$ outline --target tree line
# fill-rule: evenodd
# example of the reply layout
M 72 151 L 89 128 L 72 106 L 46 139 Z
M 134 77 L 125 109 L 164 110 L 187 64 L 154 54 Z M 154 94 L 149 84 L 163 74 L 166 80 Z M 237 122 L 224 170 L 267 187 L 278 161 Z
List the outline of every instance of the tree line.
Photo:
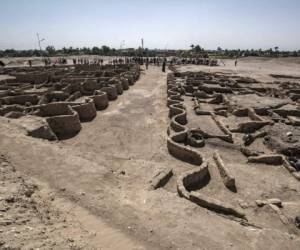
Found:
M 140 47 L 136 49 L 135 48 L 117 49 L 104 45 L 100 47 L 95 46 L 91 48 L 87 47 L 79 48 L 68 47 L 64 47 L 60 49 L 57 49 L 53 46 L 48 46 L 43 50 L 18 50 L 12 49 L 0 50 L 0 57 L 22 57 L 45 56 L 49 57 L 54 56 L 70 56 L 89 55 L 112 56 L 145 56 L 149 57 L 164 56 L 193 57 L 205 57 L 228 58 L 245 57 L 249 56 L 266 57 L 286 57 L 291 56 L 296 57 L 300 56 L 300 50 L 296 51 L 282 51 L 277 47 L 271 48 L 266 50 L 258 49 L 245 50 L 235 49 L 223 49 L 219 47 L 215 50 L 207 50 L 199 45 L 191 44 L 189 50 L 166 50 L 142 48 Z

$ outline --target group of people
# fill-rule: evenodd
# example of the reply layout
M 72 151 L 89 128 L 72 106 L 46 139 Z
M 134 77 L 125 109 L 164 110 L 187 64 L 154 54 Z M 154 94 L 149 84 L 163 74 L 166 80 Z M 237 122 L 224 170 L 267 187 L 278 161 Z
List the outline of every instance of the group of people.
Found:
M 218 61 L 214 59 L 204 58 L 185 58 L 173 57 L 169 58 L 163 57 L 124 57 L 120 58 L 112 58 L 106 62 L 110 65 L 126 64 L 135 63 L 141 65 L 145 65 L 146 70 L 150 65 L 162 67 L 162 72 L 166 72 L 166 65 L 194 64 L 199 65 L 217 66 Z M 81 64 L 94 65 L 104 65 L 104 59 L 100 58 L 94 58 L 92 59 L 88 58 L 81 57 L 75 58 L 70 59 L 73 65 Z M 54 60 L 54 61 L 49 58 L 44 58 L 43 60 L 45 66 L 51 66 L 68 64 L 67 58 L 62 57 Z M 28 60 L 29 67 L 32 67 L 32 61 Z M 235 65 L 237 65 L 237 61 L 236 59 Z
M 44 58 L 43 60 L 44 66 L 49 66 L 53 65 L 54 66 L 58 64 L 67 64 L 67 59 L 63 58 L 59 58 L 54 61 L 49 58 Z M 28 63 L 29 67 L 32 67 L 32 61 L 30 58 L 27 63 Z
M 162 72 L 165 72 L 166 68 L 167 60 L 166 58 L 159 58 L 155 57 L 153 58 L 145 57 L 147 58 L 143 58 L 139 59 L 139 62 L 141 65 L 145 64 L 146 70 L 148 69 L 149 65 L 149 64 L 160 67 L 160 63 L 162 66 Z
M 163 57 L 135 57 L 134 56 L 133 61 L 141 65 L 145 65 L 145 66 L 147 70 L 149 65 L 158 66 L 162 65 L 162 71 L 165 72 L 166 66 L 167 65 L 171 65 L 192 64 L 198 65 L 217 66 L 218 64 L 218 60 L 214 59 L 206 58 L 189 58 L 173 57 L 169 58 Z
M 72 61 L 73 59 L 73 63 L 74 65 L 79 64 L 96 64 L 103 65 L 104 61 L 103 59 L 96 59 L 98 58 L 91 60 L 90 60 L 87 58 L 73 58 Z

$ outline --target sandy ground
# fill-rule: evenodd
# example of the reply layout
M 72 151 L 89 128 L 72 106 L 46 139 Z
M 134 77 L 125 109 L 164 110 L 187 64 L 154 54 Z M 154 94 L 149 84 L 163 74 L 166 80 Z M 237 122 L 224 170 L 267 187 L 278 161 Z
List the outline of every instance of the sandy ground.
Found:
M 208 72 L 219 72 L 226 73 L 232 75 L 238 75 L 255 78 L 260 80 L 266 82 L 277 80 L 270 76 L 270 74 L 281 74 L 289 76 L 300 76 L 300 58 L 265 58 L 253 57 L 244 58 L 238 59 L 237 67 L 235 67 L 235 60 L 229 59 L 219 60 L 220 66 L 216 67 L 212 67 L 193 65 L 188 65 L 180 67 L 182 71 L 197 71 L 202 70 Z M 290 80 L 289 78 L 284 80 Z
M 49 201 L 48 206 L 59 214 L 53 222 L 55 228 L 53 235 L 46 233 L 51 242 L 43 246 L 39 245 L 39 233 L 32 233 L 30 243 L 41 249 L 79 249 L 267 249 L 295 249 L 299 249 L 300 241 L 298 233 L 281 226 L 276 221 L 272 224 L 263 223 L 263 227 L 242 226 L 237 222 L 220 216 L 210 211 L 195 205 L 188 201 L 178 197 L 176 189 L 176 177 L 181 173 L 193 167 L 170 156 L 167 150 L 168 109 L 166 105 L 166 74 L 156 67 L 152 67 L 143 72 L 139 81 L 115 101 L 110 103 L 107 109 L 98 113 L 97 117 L 91 122 L 83 124 L 83 129 L 76 137 L 57 143 L 31 138 L 24 135 L 6 119 L 0 117 L 0 152 L 25 180 L 36 183 L 39 192 L 53 195 L 52 201 L 46 196 L 38 199 Z M 248 62 L 240 61 L 237 70 L 230 64 L 234 61 L 226 61 L 224 66 L 211 69 L 215 71 L 252 76 L 269 81 L 271 72 L 299 75 L 299 63 L 290 61 L 287 67 L 283 61 L 265 60 L 252 59 Z M 149 189 L 149 182 L 158 171 L 172 166 L 175 173 L 166 187 L 154 191 Z M 1 237 L 1 244 L 29 249 L 28 241 L 20 234 L 11 233 Z M 299 184 L 284 172 L 277 170 L 276 174 L 286 177 L 286 183 L 276 182 L 276 190 L 286 186 L 300 193 Z M 210 70 L 206 66 L 180 66 L 181 70 Z M 43 221 L 31 222 L 52 231 Z M 6 183 L 2 181 L 4 193 L 14 181 Z M 20 227 L 16 224 L 5 225 L 0 229 L 5 232 L 8 227 Z M 0 213 L 4 219 L 11 216 L 9 210 Z M 253 189 L 249 183 L 245 190 Z M 46 207 L 42 203 L 36 207 Z M 50 245 L 57 241 L 57 246 Z M 272 216 L 269 220 L 277 220 Z M 249 182 L 247 178 L 241 181 Z M 60 218 L 66 218 L 62 223 Z

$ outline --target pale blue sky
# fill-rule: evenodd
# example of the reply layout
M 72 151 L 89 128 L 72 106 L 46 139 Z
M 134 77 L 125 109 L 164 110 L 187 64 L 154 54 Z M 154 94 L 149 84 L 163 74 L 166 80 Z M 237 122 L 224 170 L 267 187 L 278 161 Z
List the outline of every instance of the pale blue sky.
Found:
M 180 48 L 187 49 L 190 44 L 199 44 L 207 49 L 215 49 L 219 46 L 230 49 L 235 48 L 247 49 L 256 48 L 264 49 L 277 46 L 285 50 L 300 50 L 300 0 L 294 0 L 147 0 L 24 0 L 0 0 L 0 50 L 9 48 L 22 49 L 37 48 L 36 32 L 40 33 L 42 37 L 46 39 L 42 46 L 52 45 L 58 48 L 65 46 L 81 47 L 86 46 L 100 46 L 104 44 L 119 49 L 121 41 L 125 39 L 125 47 L 139 47 L 142 36 L 145 41 L 145 47 L 151 48 L 174 49 Z

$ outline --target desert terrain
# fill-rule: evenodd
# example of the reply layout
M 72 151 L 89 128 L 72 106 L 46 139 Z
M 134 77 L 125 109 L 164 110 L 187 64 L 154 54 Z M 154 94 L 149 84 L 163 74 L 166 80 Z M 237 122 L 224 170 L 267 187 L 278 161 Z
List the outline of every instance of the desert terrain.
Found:
M 300 248 L 300 176 L 297 161 L 300 154 L 298 150 L 300 135 L 299 126 L 300 58 L 249 58 L 239 59 L 236 68 L 233 60 L 221 60 L 216 68 L 203 65 L 171 65 L 164 74 L 159 66 L 151 65 L 147 68 L 136 64 L 98 67 L 98 65 L 73 65 L 44 69 L 38 65 L 30 70 L 23 64 L 29 59 L 0 59 L 9 65 L 0 76 L 0 99 L 2 103 L 0 117 L 0 249 L 288 249 L 295 250 Z

